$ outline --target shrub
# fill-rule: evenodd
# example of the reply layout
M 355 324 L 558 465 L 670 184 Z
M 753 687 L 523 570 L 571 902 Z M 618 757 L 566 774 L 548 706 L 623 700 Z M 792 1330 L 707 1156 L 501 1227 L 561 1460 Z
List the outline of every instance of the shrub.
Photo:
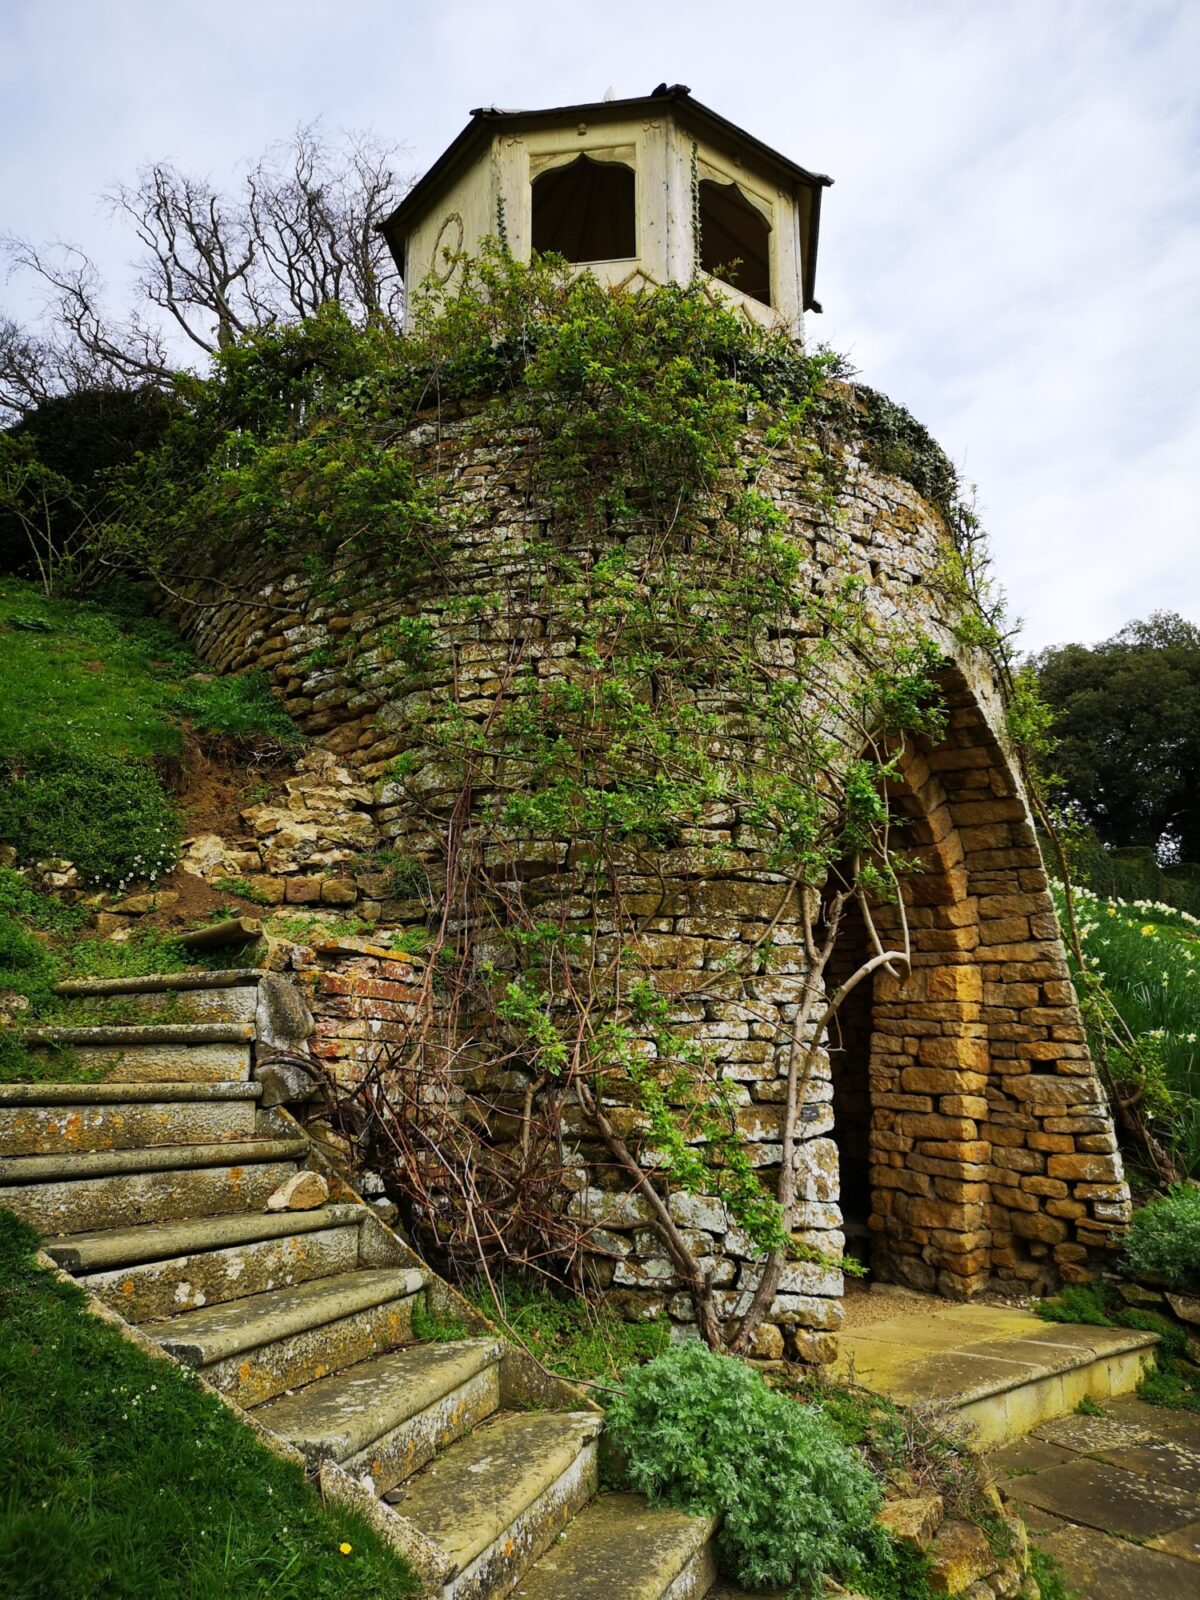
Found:
M 613 1445 L 626 1461 L 626 1475 L 632 1488 L 684 1511 L 723 1515 L 717 1546 L 723 1569 L 738 1582 L 753 1587 L 792 1585 L 814 1593 L 826 1575 L 852 1575 L 861 1569 L 865 1552 L 878 1542 L 872 1519 L 881 1497 L 877 1484 L 859 1456 L 840 1442 L 832 1424 L 819 1406 L 805 1406 L 769 1388 L 760 1375 L 736 1359 L 715 1354 L 698 1342 L 687 1342 L 626 1375 L 626 1390 L 608 1410 L 608 1429 Z
M 87 748 L 44 749 L 7 773 L 0 767 L 0 800 L 0 839 L 15 843 L 27 860 L 62 856 L 73 862 L 86 880 L 121 889 L 133 880 L 154 880 L 175 863 L 181 834 L 180 818 L 152 766 Z
M 1135 1212 L 1126 1236 L 1124 1261 L 1132 1271 L 1160 1275 L 1170 1287 L 1178 1289 L 1200 1289 L 1200 1188 L 1182 1183 Z
M 177 700 L 178 709 L 200 733 L 246 740 L 266 739 L 285 749 L 293 749 L 302 742 L 302 735 L 272 693 L 266 675 L 260 672 L 248 672 L 231 676 L 193 679 L 183 685 Z

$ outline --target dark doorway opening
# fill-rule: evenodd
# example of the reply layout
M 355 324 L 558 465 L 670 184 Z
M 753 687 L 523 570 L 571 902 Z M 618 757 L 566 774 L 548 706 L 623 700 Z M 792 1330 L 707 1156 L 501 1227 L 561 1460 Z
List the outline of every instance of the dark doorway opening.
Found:
M 574 264 L 636 257 L 635 174 L 627 165 L 595 162 L 583 154 L 567 166 L 555 168 L 537 177 L 532 184 L 532 246 L 537 252 L 555 252 Z
M 833 1092 L 833 1136 L 838 1152 L 841 1208 L 847 1240 L 846 1253 L 868 1265 L 870 1238 L 868 1222 L 872 1208 L 870 1135 L 872 1115 L 870 1080 L 873 980 L 867 977 L 846 997 L 829 1026 L 828 1046 Z M 851 902 L 845 909 L 838 941 L 826 972 L 826 989 L 831 994 L 871 956 L 872 949 L 863 916 L 856 902 Z
M 725 185 L 709 180 L 702 180 L 699 185 L 700 261 L 702 270 L 733 286 L 767 306 L 771 304 L 770 287 L 769 226 L 762 214 L 746 200 L 735 183 Z

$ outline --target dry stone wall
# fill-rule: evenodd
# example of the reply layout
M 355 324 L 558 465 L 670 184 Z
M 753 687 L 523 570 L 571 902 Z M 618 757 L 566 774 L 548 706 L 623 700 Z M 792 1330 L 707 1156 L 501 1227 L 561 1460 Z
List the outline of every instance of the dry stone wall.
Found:
M 789 1223 L 797 1246 L 837 1259 L 845 1244 L 839 1180 L 854 1165 L 879 1274 L 955 1296 L 1082 1277 L 1119 1231 L 1129 1205 L 1109 1116 L 1087 1053 L 1028 809 L 1000 741 L 996 694 L 986 659 L 957 645 L 942 609 L 945 526 L 914 490 L 849 454 L 836 508 L 814 504 L 803 460 L 777 457 L 758 479 L 808 553 L 807 582 L 861 573 L 879 616 L 914 619 L 945 648 L 949 727 L 937 748 L 909 750 L 896 796 L 924 868 L 904 889 L 915 959 L 907 979 L 878 975 L 845 1034 L 839 1033 L 804 1086 L 802 1187 Z M 453 700 L 461 717 L 482 724 L 506 698 L 515 658 L 550 682 L 578 647 L 553 610 L 515 603 L 543 526 L 522 465 L 523 443 L 484 415 L 419 429 L 409 441 L 442 487 L 450 545 L 435 567 L 398 585 L 361 562 L 342 571 L 336 593 L 273 554 L 250 554 L 231 575 L 241 596 L 183 616 L 200 653 L 218 670 L 264 669 L 316 747 L 283 806 L 246 812 L 247 838 L 201 869 L 211 876 L 235 866 L 272 901 L 352 911 L 380 928 L 376 948 L 296 956 L 313 990 L 320 1048 L 337 1073 L 352 1082 L 384 1041 L 405 1038 L 419 998 L 412 965 L 386 954 L 385 940 L 437 915 L 446 828 L 459 826 L 460 774 L 414 727 Z M 738 815 L 713 807 L 695 836 L 647 857 L 630 853 L 619 890 L 637 925 L 638 959 L 671 1001 L 671 1023 L 710 1051 L 733 1090 L 738 1126 L 755 1165 L 769 1182 L 779 1163 L 789 1032 L 806 970 L 798 912 Z M 639 1199 L 568 1111 L 561 1205 L 590 1229 L 594 1275 L 635 1314 L 663 1310 L 685 1323 L 692 1313 Z M 827 1360 L 840 1318 L 841 1271 L 818 1260 L 797 1259 L 787 1268 L 758 1353 Z M 500 904 L 508 881 L 568 923 L 593 912 L 574 863 L 552 839 L 519 848 L 467 822 Z M 736 1312 L 756 1280 L 752 1248 L 715 1200 L 676 1195 L 671 1208 L 726 1312 Z M 453 1092 L 478 1101 L 480 1130 L 502 1140 L 519 1114 L 524 1086 L 509 1075 L 484 1076 L 468 1055 Z M 398 626 L 427 626 L 437 665 L 414 670 L 388 648 Z M 787 675 L 807 643 L 783 630 L 767 644 L 772 669 Z M 771 971 L 738 960 L 774 924 Z M 634 1112 L 616 1102 L 607 1109 L 617 1127 L 633 1127 Z M 838 1151 L 839 1101 L 854 1136 Z M 716 873 L 702 842 L 721 844 L 724 866 Z M 503 970 L 504 946 L 476 945 Z

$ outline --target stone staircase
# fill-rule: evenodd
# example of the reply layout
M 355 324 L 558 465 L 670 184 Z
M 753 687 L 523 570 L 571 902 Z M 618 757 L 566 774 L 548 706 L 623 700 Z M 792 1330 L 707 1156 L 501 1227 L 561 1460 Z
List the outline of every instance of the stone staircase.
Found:
M 268 980 L 255 969 L 65 984 L 62 989 L 98 1020 L 26 1033 L 31 1050 L 71 1049 L 74 1069 L 100 1081 L 0 1085 L 0 1202 L 41 1232 L 46 1253 L 108 1308 L 182 1362 L 284 1444 L 298 1450 L 325 1487 L 349 1484 L 372 1498 L 372 1519 L 423 1572 L 427 1593 L 455 1600 L 621 1600 L 698 1600 L 716 1581 L 711 1520 L 655 1509 L 632 1494 L 598 1494 L 599 1411 L 506 1342 L 420 1260 L 341 1179 L 256 1073 L 255 1051 L 269 1028 Z M 266 1211 L 269 1196 L 305 1167 L 323 1173 L 331 1191 L 327 1202 L 304 1211 Z M 423 1343 L 414 1338 L 414 1312 L 455 1315 L 471 1336 Z

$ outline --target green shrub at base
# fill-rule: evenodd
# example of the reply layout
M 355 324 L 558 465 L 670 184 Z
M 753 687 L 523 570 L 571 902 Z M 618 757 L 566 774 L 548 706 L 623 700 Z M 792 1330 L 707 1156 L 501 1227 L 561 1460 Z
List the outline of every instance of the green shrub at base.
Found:
M 716 1355 L 698 1342 L 687 1342 L 626 1374 L 626 1390 L 608 1409 L 607 1434 L 624 1464 L 629 1487 L 676 1509 L 724 1516 L 717 1543 L 722 1569 L 740 1583 L 756 1588 L 795 1585 L 802 1594 L 815 1592 L 824 1576 L 854 1577 L 880 1537 L 872 1519 L 880 1501 L 880 1488 L 860 1458 L 840 1442 L 820 1407 L 804 1405 L 768 1387 L 762 1377 L 736 1358 Z
M 153 882 L 175 864 L 181 835 L 181 819 L 152 766 L 89 748 L 44 749 L 7 768 L 0 761 L 0 840 L 15 843 L 25 861 L 59 856 L 73 862 L 86 882 L 121 889 L 135 882 Z
M 1200 1188 L 1182 1183 L 1135 1212 L 1125 1238 L 1125 1262 L 1133 1272 L 1159 1275 L 1172 1289 L 1200 1291 Z

